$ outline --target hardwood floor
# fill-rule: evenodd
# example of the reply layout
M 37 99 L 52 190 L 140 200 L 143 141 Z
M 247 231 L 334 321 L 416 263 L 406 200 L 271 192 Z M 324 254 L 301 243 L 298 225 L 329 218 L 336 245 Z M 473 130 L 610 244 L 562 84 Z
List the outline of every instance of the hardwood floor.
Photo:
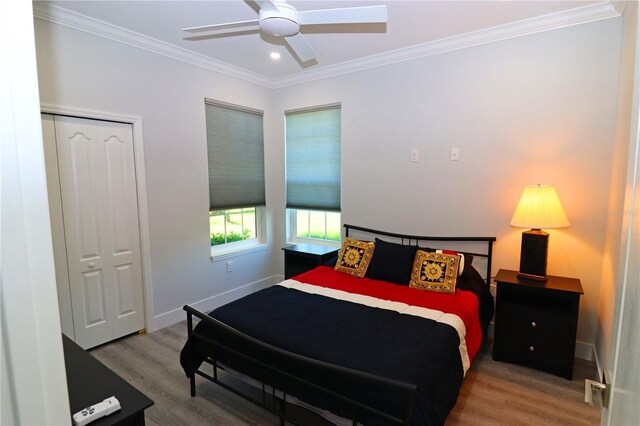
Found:
M 186 321 L 147 335 L 133 335 L 91 350 L 91 354 L 154 400 L 155 404 L 145 412 L 147 425 L 279 425 L 279 420 L 275 416 L 224 389 L 201 378 L 197 378 L 197 397 L 191 398 L 189 392 L 189 383 L 179 363 L 179 353 L 186 339 Z M 595 375 L 594 364 L 581 360 L 576 360 L 573 382 L 535 370 L 491 360 L 491 344 L 485 344 L 477 356 L 463 383 L 457 403 L 445 425 L 600 425 L 600 406 L 588 406 L 583 403 L 584 379 Z
M 599 400 L 594 399 L 597 405 L 591 406 L 584 404 L 584 378 L 596 379 L 597 375 L 594 363 L 579 359 L 575 360 L 573 381 L 525 367 L 491 360 L 491 344 L 486 344 L 478 354 L 464 380 L 457 403 L 448 418 L 446 425 L 472 425 L 476 426 L 489 425 L 600 425 Z

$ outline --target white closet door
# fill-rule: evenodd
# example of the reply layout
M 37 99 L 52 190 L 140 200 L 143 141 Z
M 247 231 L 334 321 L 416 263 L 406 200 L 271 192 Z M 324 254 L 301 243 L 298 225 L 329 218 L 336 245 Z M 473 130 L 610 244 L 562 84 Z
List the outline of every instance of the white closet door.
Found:
M 131 125 L 111 122 L 100 122 L 98 134 L 105 153 L 106 185 L 103 201 L 107 201 L 104 208 L 108 221 L 100 226 L 110 235 L 105 239 L 109 244 L 107 253 L 113 288 L 113 307 L 114 311 L 113 326 L 114 339 L 144 328 L 143 296 L 137 199 L 132 129 Z
M 76 342 L 84 348 L 89 348 L 144 328 L 144 323 L 137 202 L 131 125 L 126 124 L 56 116 L 55 125 L 70 285 Z

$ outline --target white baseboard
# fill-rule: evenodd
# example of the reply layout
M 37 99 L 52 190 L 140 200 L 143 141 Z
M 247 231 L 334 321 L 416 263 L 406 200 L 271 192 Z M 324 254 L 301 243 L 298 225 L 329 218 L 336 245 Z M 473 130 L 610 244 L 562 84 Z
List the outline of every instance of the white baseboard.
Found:
M 595 348 L 594 344 L 580 341 L 576 341 L 575 357 L 578 358 L 590 361 L 594 361 L 594 356 Z
M 601 363 L 600 356 L 599 358 L 597 348 L 594 344 L 593 347 L 593 355 L 596 365 L 598 376 L 598 381 L 603 381 L 604 373 L 603 367 Z
M 284 278 L 280 275 L 274 275 L 263 279 L 219 294 L 193 303 L 189 303 L 190 306 L 202 312 L 207 312 L 231 302 L 252 293 L 280 282 Z M 155 316 L 154 315 L 151 326 L 147 331 L 152 332 L 172 325 L 186 319 L 186 312 L 181 307 Z

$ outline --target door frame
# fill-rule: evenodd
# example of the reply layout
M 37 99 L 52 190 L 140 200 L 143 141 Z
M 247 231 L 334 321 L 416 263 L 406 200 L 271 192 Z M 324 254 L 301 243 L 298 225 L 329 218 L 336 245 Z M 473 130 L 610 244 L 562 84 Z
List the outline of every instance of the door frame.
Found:
M 633 280 L 637 277 L 639 263 L 637 253 L 640 248 L 640 240 L 637 233 L 640 212 L 637 208 L 640 198 L 640 79 L 638 75 L 640 68 L 640 7 L 636 4 L 625 8 L 624 13 L 634 13 L 635 25 L 633 39 L 635 44 L 633 66 L 633 89 L 627 159 L 624 203 L 620 241 L 620 251 L 617 269 L 617 278 L 614 284 L 616 288 L 616 302 L 611 330 L 612 336 L 609 348 L 609 358 L 605 367 L 605 378 L 609 387 L 609 405 L 602 410 L 601 425 L 612 425 L 614 421 L 627 421 L 630 410 L 625 411 L 622 407 L 622 403 L 618 401 L 617 395 L 624 392 L 619 384 L 626 385 L 625 381 L 618 379 L 624 375 L 638 374 L 638 368 L 634 371 L 622 371 L 628 360 L 621 360 L 622 351 L 628 349 L 631 332 L 629 328 L 636 324 L 625 324 L 626 312 L 637 300 L 627 299 L 633 291 L 632 285 L 639 289 L 640 283 Z M 636 402 L 640 399 L 631 389 Z M 635 354 L 636 361 L 640 355 Z M 629 403 L 630 397 L 625 403 Z
M 134 165 L 136 177 L 136 184 L 138 203 L 138 220 L 140 239 L 141 266 L 142 276 L 145 328 L 146 332 L 153 332 L 153 309 L 150 248 L 150 240 L 145 166 L 144 157 L 143 128 L 141 117 L 71 107 L 45 103 L 41 103 L 41 114 L 63 115 L 95 120 L 123 122 L 132 125 L 134 154 Z M 50 195 L 60 197 L 60 194 Z

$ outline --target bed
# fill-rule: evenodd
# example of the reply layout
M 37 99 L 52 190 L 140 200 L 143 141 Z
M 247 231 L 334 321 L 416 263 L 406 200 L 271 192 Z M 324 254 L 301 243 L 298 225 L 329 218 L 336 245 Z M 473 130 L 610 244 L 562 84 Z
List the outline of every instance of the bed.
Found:
M 493 313 L 493 299 L 489 291 L 493 237 L 424 237 L 398 234 L 345 224 L 345 239 L 374 247 L 367 272 L 363 278 L 339 271 L 332 264 L 319 267 L 216 309 L 207 315 L 187 305 L 188 338 L 181 353 L 180 362 L 190 382 L 191 395 L 196 396 L 195 376 L 204 377 L 246 398 L 279 416 L 282 421 L 308 425 L 310 420 L 294 418 L 288 403 L 299 404 L 321 414 L 335 423 L 375 425 L 399 424 L 412 425 L 438 425 L 443 423 L 456 402 L 463 378 L 482 342 Z M 434 252 L 437 247 L 445 249 L 447 258 L 458 257 L 454 293 L 427 291 L 406 285 L 407 276 L 416 266 L 416 253 Z M 242 392 L 220 378 L 218 372 L 221 368 L 241 377 L 258 388 L 260 393 Z M 350 266 L 341 256 L 337 264 Z M 211 374 L 203 369 L 203 365 L 211 365 Z M 476 268 L 484 270 L 484 279 Z M 194 316 L 200 321 L 194 328 Z

